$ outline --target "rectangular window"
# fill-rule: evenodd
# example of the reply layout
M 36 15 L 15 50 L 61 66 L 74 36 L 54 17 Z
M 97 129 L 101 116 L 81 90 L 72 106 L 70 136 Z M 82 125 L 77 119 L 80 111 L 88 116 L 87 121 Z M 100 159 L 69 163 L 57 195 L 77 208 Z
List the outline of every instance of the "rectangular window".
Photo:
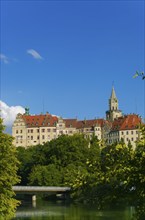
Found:
M 47 132 L 50 132 L 51 130 L 52 129 L 47 129 Z
M 128 131 L 126 131 L 127 136 L 128 135 Z
M 18 130 L 16 130 L 16 134 L 18 134 Z
M 53 129 L 53 132 L 56 132 L 56 129 Z
M 133 131 L 131 131 L 131 134 L 133 134 Z
M 39 136 L 37 136 L 37 140 L 39 140 Z
M 31 140 L 33 140 L 33 136 L 31 136 Z
M 31 133 L 33 133 L 33 129 L 31 129 Z
M 45 132 L 45 129 L 42 129 L 42 132 Z
M 39 133 L 39 129 L 37 129 L 37 133 Z
M 42 139 L 45 139 L 45 137 L 46 136 L 42 135 Z

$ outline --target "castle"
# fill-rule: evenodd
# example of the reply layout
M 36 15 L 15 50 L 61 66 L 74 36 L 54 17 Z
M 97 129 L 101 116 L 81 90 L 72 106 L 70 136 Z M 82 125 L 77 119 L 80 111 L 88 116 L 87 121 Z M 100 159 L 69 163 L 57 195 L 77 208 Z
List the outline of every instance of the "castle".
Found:
M 133 147 L 135 147 L 135 143 L 139 138 L 139 132 L 138 125 L 142 123 L 141 119 L 138 115 L 134 114 L 123 115 L 121 110 L 118 109 L 118 100 L 115 93 L 114 87 L 113 86 L 109 102 L 109 109 L 106 113 L 106 119 L 79 120 L 75 119 L 64 119 L 61 117 L 54 116 L 48 113 L 44 114 L 36 115 L 29 115 L 29 109 L 25 109 L 25 114 L 17 114 L 17 115 L 12 127 L 12 135 L 14 138 L 14 145 L 18 147 L 18 146 L 22 146 L 26 148 L 26 147 L 35 145 L 42 144 L 58 137 L 63 134 L 68 135 L 72 135 L 78 133 L 83 134 L 87 137 L 91 138 L 92 134 L 93 135 L 97 136 L 99 140 L 105 140 L 109 144 L 118 142 L 123 139 L 126 144 L 130 142 Z

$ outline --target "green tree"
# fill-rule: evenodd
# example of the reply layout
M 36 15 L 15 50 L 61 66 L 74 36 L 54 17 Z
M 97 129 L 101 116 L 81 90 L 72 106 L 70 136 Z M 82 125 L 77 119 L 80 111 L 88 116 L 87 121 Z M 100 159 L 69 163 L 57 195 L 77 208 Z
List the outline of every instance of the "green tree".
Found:
M 114 144 L 110 146 L 105 146 L 101 149 L 100 158 L 98 156 L 98 161 L 92 165 L 92 170 L 94 170 L 94 172 L 92 171 L 86 179 L 86 185 L 84 185 L 84 196 L 88 202 L 96 203 L 97 204 L 99 208 L 105 205 L 108 205 L 115 202 L 119 202 L 123 199 L 128 196 L 129 188 L 129 181 L 128 177 L 131 173 L 130 165 L 132 160 L 133 154 L 133 150 L 122 143 L 123 144 Z
M 31 172 L 29 176 L 29 185 L 42 186 L 60 186 L 62 183 L 62 173 L 58 170 L 54 164 L 50 164 L 46 166 L 38 165 L 37 165 L 33 167 Z
M 131 186 L 131 183 L 134 188 L 133 193 L 132 191 L 134 202 L 135 200 L 134 204 L 136 208 L 136 219 L 142 220 L 145 219 L 145 125 L 142 125 L 140 128 L 141 136 L 140 140 L 137 143 L 137 145 L 134 154 L 134 158 L 132 166 L 132 171 L 130 177 L 130 184 Z
M 26 149 L 23 147 L 19 147 L 17 148 L 18 154 L 18 159 L 20 162 L 18 173 L 19 176 L 21 176 L 21 180 L 20 184 L 23 185 L 27 185 L 29 181 L 28 178 L 30 173 L 33 168 L 33 166 L 40 165 L 45 165 L 47 164 L 46 151 L 45 153 L 46 147 L 42 145 L 37 145 L 35 146 L 30 146 L 30 147 Z
M 57 167 L 61 167 L 62 168 L 67 166 L 67 165 L 72 163 L 77 166 L 85 166 L 86 159 L 88 155 L 88 151 L 89 141 L 86 139 L 85 139 L 83 135 L 76 134 L 72 136 L 64 135 L 61 136 L 55 140 L 52 140 L 52 141 L 48 143 L 47 160 L 48 164 L 56 164 Z
M 0 117 L 0 220 L 11 219 L 14 215 L 16 208 L 19 203 L 16 199 L 13 198 L 15 194 L 14 193 L 12 189 L 12 186 L 19 182 L 19 179 L 17 175 L 18 163 L 18 161 L 16 155 L 16 149 L 12 144 L 13 138 L 9 135 L 4 133 L 4 127 L 2 123 L 2 119 Z

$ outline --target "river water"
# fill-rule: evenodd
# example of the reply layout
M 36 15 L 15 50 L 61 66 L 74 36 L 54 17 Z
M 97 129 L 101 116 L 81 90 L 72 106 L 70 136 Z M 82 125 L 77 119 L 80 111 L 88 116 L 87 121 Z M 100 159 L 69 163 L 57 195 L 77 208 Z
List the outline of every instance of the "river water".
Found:
M 67 204 L 60 202 L 55 202 L 41 201 L 37 201 L 37 204 L 33 204 L 33 207 L 31 203 L 32 202 L 28 202 L 22 203 L 22 205 L 17 209 L 15 220 L 131 220 L 134 212 L 132 207 L 114 209 L 101 211 L 96 209 L 96 207 L 92 207 L 84 205 Z

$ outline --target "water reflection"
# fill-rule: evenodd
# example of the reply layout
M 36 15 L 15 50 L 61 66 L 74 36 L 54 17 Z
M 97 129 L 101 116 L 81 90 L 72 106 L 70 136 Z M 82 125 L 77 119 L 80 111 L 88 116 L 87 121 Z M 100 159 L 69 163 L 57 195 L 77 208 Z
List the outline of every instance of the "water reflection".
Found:
M 16 213 L 16 218 L 13 219 L 18 220 L 35 220 L 64 220 L 117 220 L 131 220 L 133 215 L 133 210 L 132 208 L 128 208 L 119 210 L 100 211 L 95 208 L 96 207 L 91 207 L 80 205 L 70 205 L 62 203 L 38 202 L 40 203 L 37 202 L 37 206 L 36 208 L 32 207 L 31 203 L 24 204 L 20 207 L 19 208 Z

